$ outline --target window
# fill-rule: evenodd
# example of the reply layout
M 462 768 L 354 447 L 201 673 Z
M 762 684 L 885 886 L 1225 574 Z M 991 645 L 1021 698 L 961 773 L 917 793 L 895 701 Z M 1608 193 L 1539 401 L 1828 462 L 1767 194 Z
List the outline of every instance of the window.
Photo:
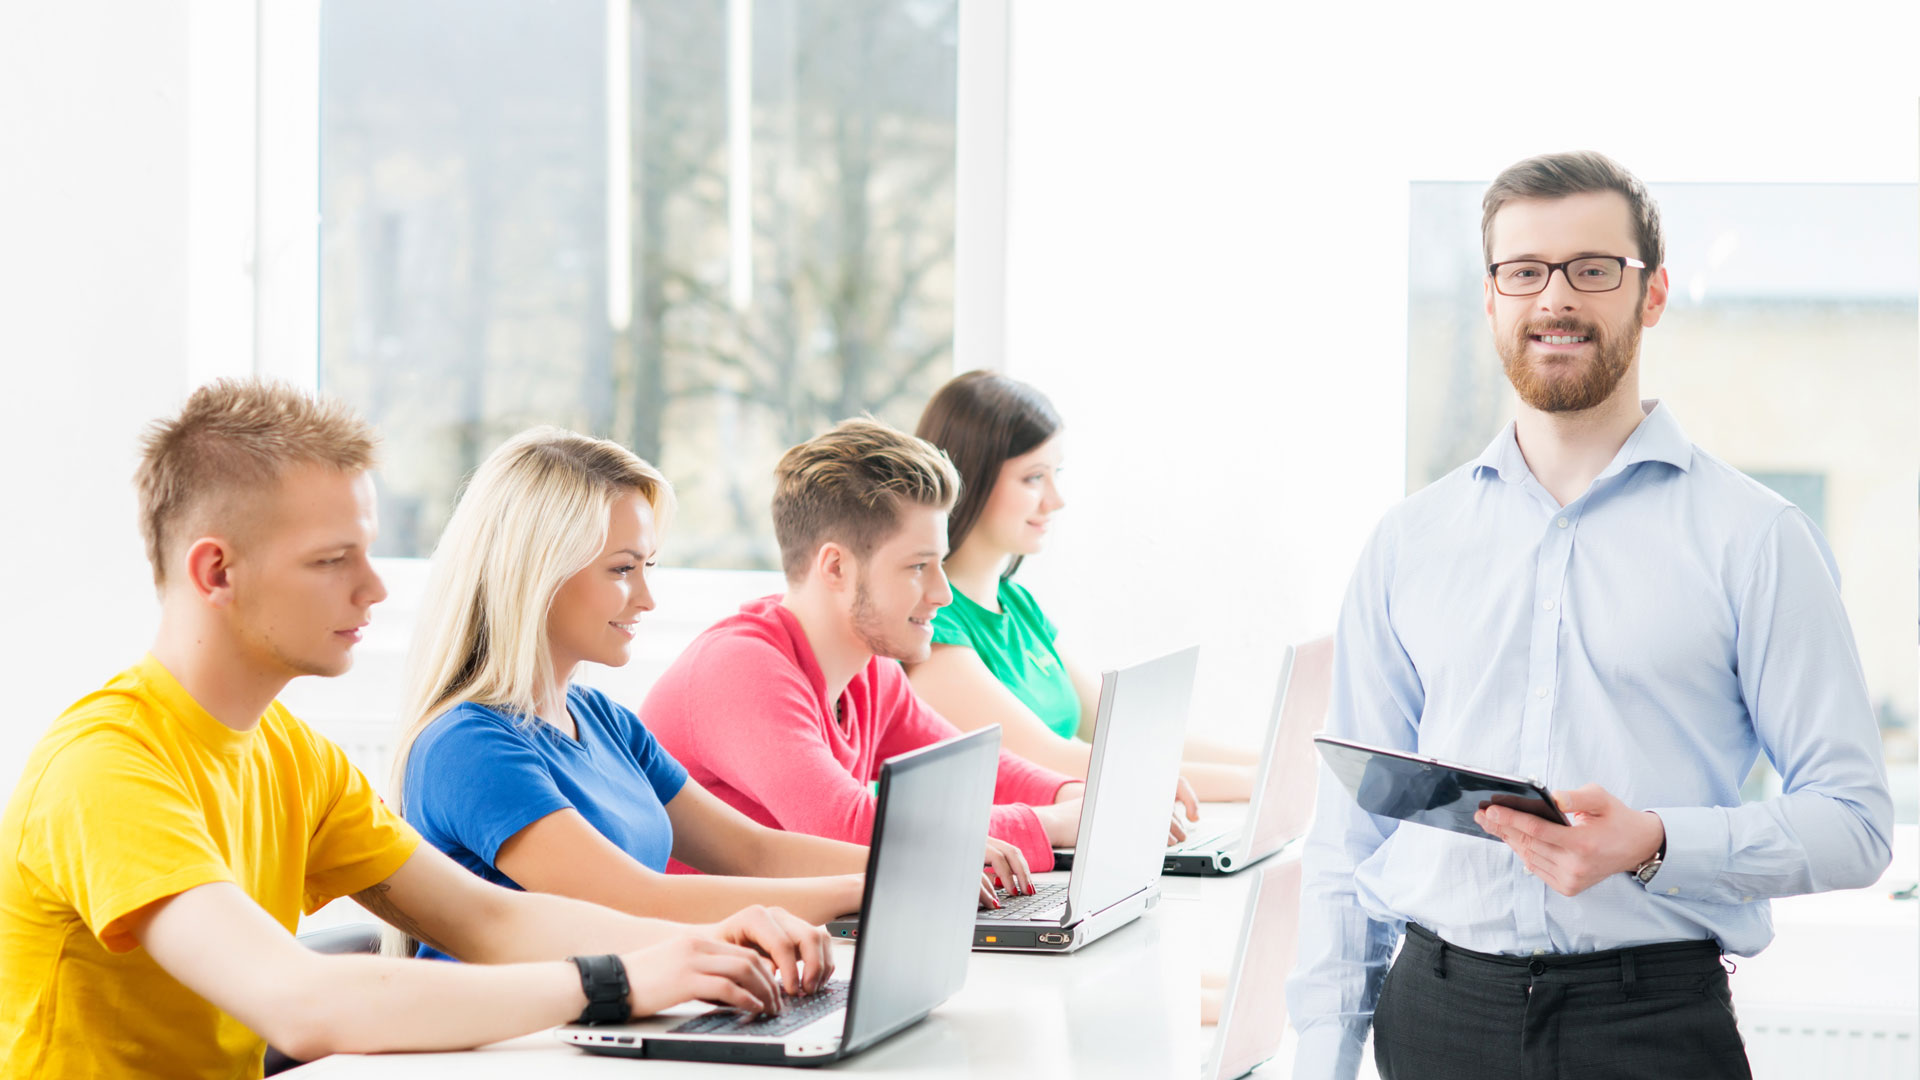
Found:
M 327 0 L 321 9 L 319 383 L 358 406 L 386 436 L 381 488 L 382 555 L 428 555 L 464 476 L 502 439 L 544 422 L 616 438 L 659 466 L 677 486 L 681 507 L 665 551 L 672 565 L 747 569 L 778 565 L 767 508 L 777 455 L 839 419 L 867 411 L 904 428 L 953 369 L 958 5 L 952 0 L 414 0 Z
M 1913 430 L 1919 233 L 1912 184 L 1650 184 L 1666 229 L 1672 299 L 1660 325 L 1643 338 L 1642 393 L 1671 402 L 1691 439 L 1799 505 L 1822 530 L 1841 568 L 1843 592 L 1883 734 L 1901 822 L 1916 820 L 1916 709 L 1913 462 L 1920 457 L 1920 433 Z M 1509 391 L 1483 313 L 1479 206 L 1485 183 L 1415 183 L 1410 198 L 1407 490 L 1416 490 L 1477 455 L 1510 415 Z M 1779 788 L 1763 757 L 1746 791 L 1752 798 Z

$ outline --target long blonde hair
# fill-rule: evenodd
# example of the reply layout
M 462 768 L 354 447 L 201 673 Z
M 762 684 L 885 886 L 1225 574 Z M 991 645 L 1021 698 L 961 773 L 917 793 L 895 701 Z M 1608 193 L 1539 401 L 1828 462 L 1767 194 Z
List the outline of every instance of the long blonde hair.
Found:
M 651 504 L 658 526 L 663 529 L 674 505 L 673 490 L 661 473 L 622 445 L 553 427 L 537 427 L 519 434 L 495 450 L 472 476 L 436 547 L 427 592 L 418 616 L 400 720 L 403 731 L 395 756 L 390 791 L 394 804 L 404 812 L 405 778 L 411 749 L 420 734 L 439 714 L 470 700 L 527 719 L 555 690 L 547 643 L 547 614 L 558 588 L 597 557 L 605 541 L 611 507 L 618 499 L 637 492 Z

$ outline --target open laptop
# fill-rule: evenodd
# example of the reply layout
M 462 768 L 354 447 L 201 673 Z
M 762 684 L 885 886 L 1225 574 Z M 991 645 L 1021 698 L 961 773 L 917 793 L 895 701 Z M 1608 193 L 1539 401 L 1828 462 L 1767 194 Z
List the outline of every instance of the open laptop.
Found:
M 1242 820 L 1213 827 L 1203 819 L 1184 841 L 1165 850 L 1163 873 L 1178 875 L 1215 875 L 1232 873 L 1269 856 L 1306 833 L 1314 808 L 1318 758 L 1313 749 L 1312 736 L 1324 723 L 1331 682 L 1332 638 L 1324 637 L 1285 649 L 1271 717 L 1247 812 Z
M 696 1012 L 684 1005 L 661 1015 L 620 1025 L 569 1025 L 558 1030 L 561 1040 L 594 1053 L 659 1059 L 799 1066 L 823 1065 L 863 1051 L 924 1018 L 964 983 L 999 750 L 999 727 L 995 725 L 886 760 L 883 764 L 857 936 L 860 941 L 849 978 L 806 997 L 790 997 L 781 1016 L 760 1019 L 729 1008 Z
M 1076 856 L 1067 884 L 1036 884 L 1034 896 L 1004 896 L 1002 909 L 979 912 L 973 939 L 975 950 L 1021 952 L 1072 952 L 1132 921 L 1158 901 L 1158 883 L 1167 832 L 1168 813 L 1177 779 L 1198 649 L 1193 647 L 1156 659 L 1103 673 L 1098 717 L 1077 837 Z
M 1286 1024 L 1285 980 L 1297 957 L 1302 864 L 1292 856 L 1270 863 L 1255 880 L 1249 893 L 1213 1043 L 1202 1065 L 1201 1080 L 1233 1080 L 1248 1073 L 1277 1054 Z

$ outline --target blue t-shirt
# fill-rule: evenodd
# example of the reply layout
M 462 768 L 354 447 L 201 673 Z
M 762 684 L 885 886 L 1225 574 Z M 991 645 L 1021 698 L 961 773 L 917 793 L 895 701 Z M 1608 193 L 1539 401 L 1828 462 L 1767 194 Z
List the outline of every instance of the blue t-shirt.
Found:
M 408 759 L 402 799 L 407 820 L 433 845 L 483 879 L 511 888 L 521 888 L 494 865 L 500 846 L 534 821 L 569 807 L 623 851 L 648 868 L 664 872 L 672 847 L 672 828 L 664 808 L 687 781 L 687 771 L 659 745 L 634 713 L 595 689 L 571 684 L 566 698 L 579 735 L 575 740 L 539 719 L 521 720 L 487 706 L 466 702 L 437 717 L 419 736 Z M 422 946 L 420 956 L 441 957 L 440 953 Z

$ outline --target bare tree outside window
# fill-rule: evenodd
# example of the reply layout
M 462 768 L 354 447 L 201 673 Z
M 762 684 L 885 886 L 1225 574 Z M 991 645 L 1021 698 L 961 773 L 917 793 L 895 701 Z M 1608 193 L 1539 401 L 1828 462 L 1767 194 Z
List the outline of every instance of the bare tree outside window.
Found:
M 951 0 L 613 0 L 416 0 L 404 5 L 332 0 L 323 6 L 321 384 L 361 406 L 385 434 L 382 554 L 428 555 L 461 481 L 498 442 L 532 423 L 554 423 L 624 441 L 674 480 L 682 505 L 664 555 L 674 565 L 756 569 L 777 566 L 767 509 L 773 465 L 783 448 L 862 411 L 906 427 L 952 367 L 957 5 Z

